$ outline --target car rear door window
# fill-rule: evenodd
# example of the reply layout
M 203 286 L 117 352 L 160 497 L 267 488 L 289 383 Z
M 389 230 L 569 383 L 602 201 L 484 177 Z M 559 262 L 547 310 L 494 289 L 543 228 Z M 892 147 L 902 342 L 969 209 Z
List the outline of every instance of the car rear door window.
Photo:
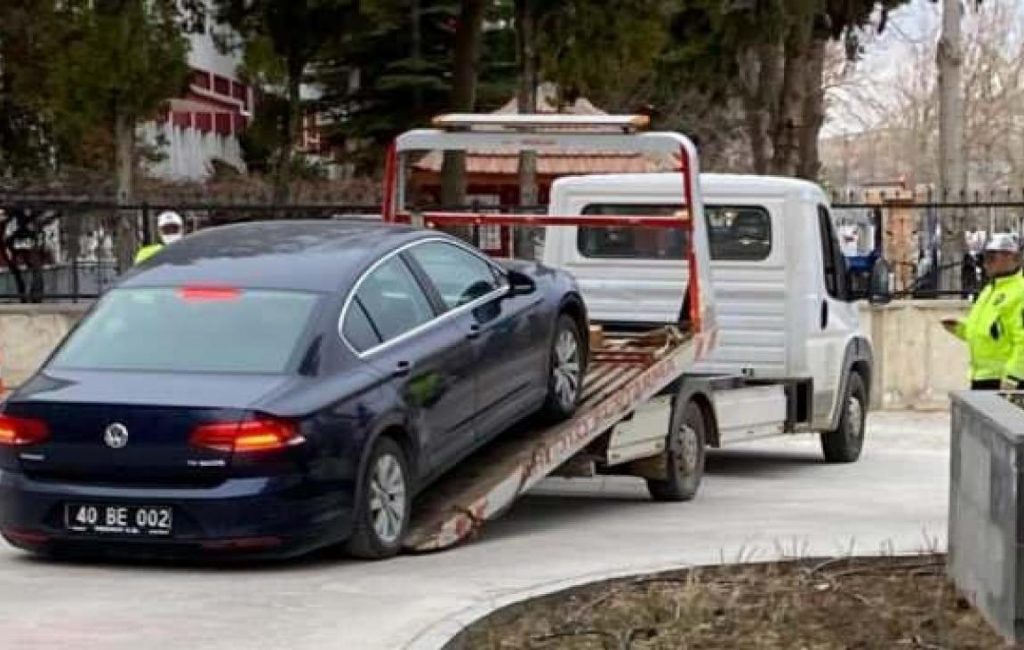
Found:
M 432 320 L 435 315 L 427 297 L 410 270 L 399 256 L 393 256 L 368 274 L 359 286 L 356 295 L 359 304 L 364 308 L 372 326 L 384 342 L 394 339 Z M 355 347 L 355 342 L 348 340 Z M 351 304 L 348 312 L 352 311 Z
M 450 310 L 469 303 L 497 290 L 500 286 L 492 265 L 476 255 L 455 245 L 443 242 L 427 242 L 413 247 L 408 251 L 411 258 L 418 264 L 439 293 L 446 308 Z
M 372 348 L 382 342 L 379 334 L 367 315 L 365 310 L 358 298 L 354 298 L 346 313 L 342 329 L 344 337 L 356 351 L 362 352 Z

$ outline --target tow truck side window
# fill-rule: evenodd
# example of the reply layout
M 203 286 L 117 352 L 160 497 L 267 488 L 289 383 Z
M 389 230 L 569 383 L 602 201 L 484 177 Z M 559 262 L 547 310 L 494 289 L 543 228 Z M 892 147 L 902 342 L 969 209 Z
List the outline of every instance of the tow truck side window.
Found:
M 706 205 L 704 209 L 710 248 L 711 259 L 729 261 L 762 261 L 770 255 L 772 231 L 770 215 L 765 208 L 758 206 L 718 206 Z M 578 229 L 577 246 L 581 255 L 590 258 L 621 259 L 683 259 L 687 234 L 683 229 L 618 227 L 582 227 Z M 680 205 L 594 204 L 583 209 L 584 214 L 669 216 L 682 209 Z
M 651 259 L 674 260 L 683 259 L 686 248 L 686 231 L 681 228 L 644 228 L 611 226 L 607 227 L 579 227 L 577 237 L 577 244 L 580 254 L 589 258 L 622 259 Z M 678 205 L 598 204 L 592 204 L 583 209 L 583 214 L 594 215 L 624 215 L 671 216 L 683 208 Z
M 771 252 L 771 219 L 767 210 L 759 206 L 733 206 L 705 205 L 705 211 L 711 259 L 727 261 L 760 261 L 768 258 Z

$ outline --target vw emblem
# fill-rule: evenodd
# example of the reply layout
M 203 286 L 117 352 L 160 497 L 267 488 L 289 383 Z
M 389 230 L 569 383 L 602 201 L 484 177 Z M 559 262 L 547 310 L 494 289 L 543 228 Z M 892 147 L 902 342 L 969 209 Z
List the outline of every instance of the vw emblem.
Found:
M 129 433 L 127 429 L 123 424 L 117 423 L 112 423 L 106 429 L 104 435 L 104 441 L 107 446 L 114 449 L 119 449 L 124 447 L 128 444 Z

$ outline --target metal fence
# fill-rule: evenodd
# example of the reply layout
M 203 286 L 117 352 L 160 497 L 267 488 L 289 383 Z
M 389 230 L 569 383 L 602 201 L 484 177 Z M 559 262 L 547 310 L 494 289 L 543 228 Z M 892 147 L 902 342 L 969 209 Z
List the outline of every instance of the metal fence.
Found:
M 833 197 L 833 216 L 843 234 L 845 225 L 851 230 L 859 228 L 859 245 L 862 251 L 869 246 L 879 251 L 891 268 L 893 294 L 899 297 L 931 298 L 936 297 L 969 297 L 977 294 L 985 280 L 981 267 L 980 250 L 988 236 L 994 232 L 1013 232 L 1024 236 L 1024 192 L 1001 191 L 966 193 L 956 200 L 925 194 L 894 193 L 862 197 Z M 948 252 L 950 243 L 957 243 L 962 253 L 954 260 L 943 254 L 944 243 Z
M 375 204 L 348 204 L 316 201 L 279 205 L 268 202 L 201 200 L 118 204 L 115 200 L 58 196 L 0 194 L 0 302 L 20 302 L 31 303 L 61 301 L 77 302 L 94 299 L 103 293 L 131 263 L 131 259 L 138 247 L 155 241 L 155 223 L 157 215 L 164 210 L 174 210 L 184 218 L 186 233 L 213 226 L 254 220 L 303 218 L 324 219 L 358 216 L 379 215 L 379 206 Z
M 197 198 L 180 201 L 165 200 L 122 205 L 109 198 L 0 194 L 0 302 L 85 301 L 101 295 L 126 268 L 137 247 L 154 241 L 156 216 L 163 210 L 173 210 L 184 216 L 187 232 L 222 224 L 265 219 L 313 218 L 319 219 L 379 215 L 379 204 L 355 204 L 318 200 L 276 206 L 262 198 L 219 200 Z M 973 296 L 983 282 L 978 255 L 971 254 L 971 242 L 976 245 L 990 232 L 1012 231 L 1024 236 L 1024 192 L 976 192 L 954 201 L 932 195 L 901 192 L 833 195 L 833 216 L 843 240 L 844 251 L 850 258 L 880 253 L 892 271 L 892 290 L 897 297 Z M 539 244 L 539 232 L 515 233 L 514 243 L 498 227 L 484 226 L 456 233 L 490 251 L 512 249 L 520 256 Z M 959 259 L 943 259 L 942 244 L 954 237 L 961 238 L 967 252 Z M 458 207 L 480 211 L 480 205 Z M 543 206 L 529 206 L 530 211 L 541 211 Z

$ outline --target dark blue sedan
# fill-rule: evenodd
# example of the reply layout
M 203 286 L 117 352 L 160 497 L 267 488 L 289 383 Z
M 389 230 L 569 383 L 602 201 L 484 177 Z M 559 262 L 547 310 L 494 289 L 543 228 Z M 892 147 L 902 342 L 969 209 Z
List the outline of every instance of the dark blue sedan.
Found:
M 342 542 L 355 556 L 377 558 L 398 553 L 410 518 L 413 496 L 445 471 L 516 422 L 539 411 L 553 419 L 570 417 L 578 402 L 587 356 L 587 314 L 571 277 L 535 264 L 499 263 L 446 234 L 374 223 L 288 221 L 230 226 L 201 232 L 163 250 L 106 294 L 39 372 L 4 403 L 0 415 L 0 532 L 14 546 L 41 553 L 98 553 L 161 555 L 224 554 L 291 555 Z

